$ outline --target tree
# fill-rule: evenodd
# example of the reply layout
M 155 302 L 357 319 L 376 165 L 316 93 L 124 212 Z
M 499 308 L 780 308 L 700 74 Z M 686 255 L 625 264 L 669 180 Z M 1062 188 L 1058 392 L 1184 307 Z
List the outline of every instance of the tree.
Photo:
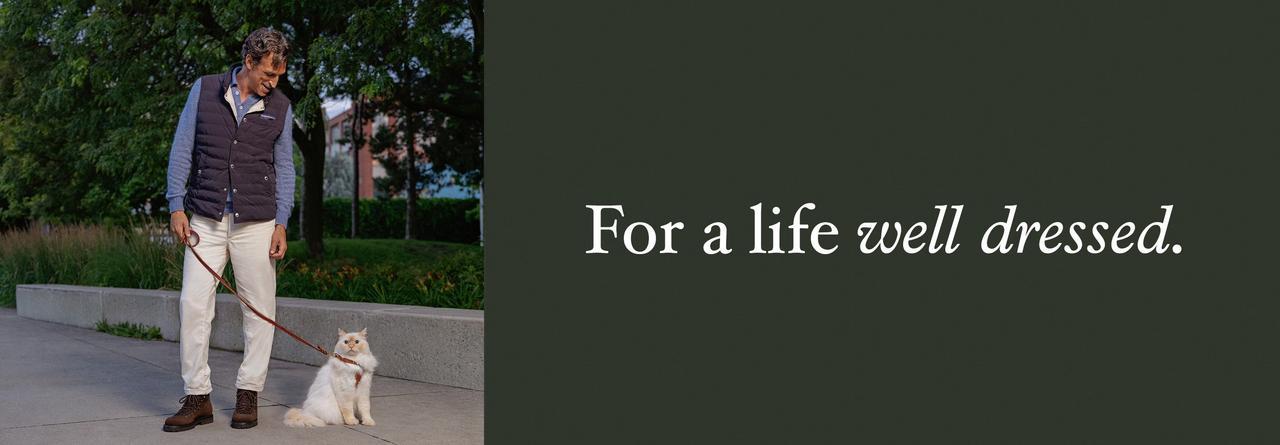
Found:
M 167 149 L 188 86 L 197 75 L 224 63 L 220 44 L 202 29 L 197 12 L 162 3 L 107 1 L 93 3 L 65 1 L 7 1 L 0 4 L 0 46 L 5 68 L 0 85 L 0 139 L 5 157 L 0 161 L 0 196 L 5 196 L 5 217 L 69 222 L 87 218 L 85 209 L 93 209 L 95 218 L 108 220 L 119 219 L 142 207 L 162 208 Z
M 324 179 L 325 183 L 325 191 L 326 197 L 336 197 L 349 196 L 353 191 L 352 162 L 350 154 L 345 152 L 340 152 L 333 155 L 332 159 L 326 160 L 326 170 Z
M 370 151 L 373 157 L 383 165 L 387 176 L 375 179 L 375 186 L 387 196 L 396 196 L 407 190 L 409 174 L 406 163 L 402 161 L 407 152 L 404 145 L 398 141 L 399 131 L 385 127 L 378 127 L 375 131 L 375 135 L 370 141 Z M 415 189 L 421 191 L 427 191 L 428 197 L 432 195 L 444 185 L 445 175 L 435 174 L 425 161 L 425 152 L 419 150 L 416 155 L 421 163 L 414 163 L 417 173 L 414 182 Z
M 370 98 L 369 110 L 397 116 L 395 145 L 400 148 L 387 152 L 403 162 L 406 209 L 405 237 L 410 238 L 424 159 L 430 159 L 433 173 L 438 174 L 448 169 L 469 173 L 464 177 L 479 182 L 482 178 L 482 144 L 483 2 L 455 0 L 438 2 L 406 0 L 373 2 L 353 11 L 350 23 L 345 32 L 318 41 L 313 56 L 331 69 L 321 74 L 326 84 L 339 85 L 346 91 L 357 91 Z M 423 152 L 413 148 L 422 140 Z
M 433 167 L 478 172 L 482 108 L 481 95 L 483 8 L 480 2 L 377 1 L 354 6 L 339 2 L 260 0 L 138 2 L 130 0 L 74 1 L 6 0 L 0 3 L 0 207 L 0 222 L 36 219 L 63 222 L 122 219 L 142 209 L 164 210 L 165 173 L 172 134 L 190 86 L 200 75 L 222 72 L 239 59 L 242 40 L 251 30 L 266 25 L 280 30 L 290 39 L 293 49 L 288 71 L 278 87 L 293 103 L 296 120 L 291 127 L 303 169 L 301 193 L 302 235 L 312 256 L 322 256 L 325 127 L 321 96 L 360 92 L 371 98 L 367 117 L 381 111 L 406 116 L 398 132 L 404 141 L 435 137 L 425 154 Z
M 332 2 L 243 1 L 207 2 L 63 1 L 7 1 L 0 4 L 0 45 L 7 69 L 0 80 L 0 135 L 4 156 L 0 163 L 0 194 L 7 203 L 3 216 L 66 221 L 120 218 L 141 207 L 162 208 L 168 149 L 188 88 L 202 74 L 222 72 L 241 59 L 241 42 L 256 27 L 271 26 L 287 34 L 295 51 L 280 90 L 293 101 L 296 120 L 291 127 L 295 141 L 304 158 L 304 234 L 311 254 L 321 255 L 324 154 L 324 124 L 320 95 L 326 88 L 314 79 L 318 66 L 307 58 L 309 49 L 315 39 L 343 31 L 348 16 L 344 5 Z
M 353 188 L 352 186 L 350 235 L 352 239 L 356 238 L 359 230 L 360 200 L 360 150 L 366 143 L 366 136 L 363 128 L 366 121 L 363 95 L 356 92 L 354 95 L 351 131 L 352 143 L 351 147 Z

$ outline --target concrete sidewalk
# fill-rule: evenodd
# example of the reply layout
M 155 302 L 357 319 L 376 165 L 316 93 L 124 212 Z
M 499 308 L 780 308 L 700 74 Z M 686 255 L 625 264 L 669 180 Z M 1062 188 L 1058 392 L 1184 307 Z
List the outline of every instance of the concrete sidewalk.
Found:
M 234 430 L 229 425 L 235 395 L 234 380 L 242 354 L 211 349 L 209 359 L 212 372 L 215 422 L 181 433 L 162 433 L 163 420 L 176 411 L 183 394 L 177 343 L 124 338 L 79 328 L 22 318 L 12 309 L 0 308 L 0 337 L 6 347 L 0 366 L 0 444 L 87 444 L 110 443 L 147 444 L 200 443 L 237 444 L 358 444 L 483 443 L 483 392 L 378 376 L 372 384 L 372 410 L 377 426 L 331 426 L 307 429 L 288 428 L 281 422 L 288 407 L 300 406 L 318 368 L 272 359 L 266 387 L 259 395 L 259 426 L 245 430 Z M 377 339 L 371 339 L 376 354 Z

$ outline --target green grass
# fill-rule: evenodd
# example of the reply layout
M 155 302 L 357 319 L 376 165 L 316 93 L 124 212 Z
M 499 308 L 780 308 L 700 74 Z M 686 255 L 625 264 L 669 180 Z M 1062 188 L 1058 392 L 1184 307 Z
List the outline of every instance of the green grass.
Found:
M 175 289 L 180 287 L 182 252 L 177 248 L 150 241 L 142 227 L 135 230 L 84 225 L 54 226 L 47 234 L 38 228 L 22 231 L 12 231 L 0 235 L 0 306 L 15 307 L 16 284 L 68 284 L 153 289 Z
M 484 309 L 483 270 L 483 248 L 475 245 L 442 242 L 389 239 L 326 239 L 324 260 L 309 259 L 303 241 L 290 242 L 286 257 L 277 264 L 277 296 L 475 309 Z M 0 306 L 15 307 L 15 285 L 47 283 L 176 290 L 181 288 L 182 249 L 175 245 L 155 242 L 145 233 L 164 233 L 165 227 L 152 224 L 123 228 L 92 226 L 60 226 L 46 234 L 39 230 L 15 231 L 0 235 Z M 224 273 L 234 286 L 234 270 L 229 264 Z
M 136 338 L 146 340 L 163 340 L 159 327 L 148 326 L 125 322 L 110 324 L 104 319 L 97 322 L 95 327 L 97 331 L 124 337 Z

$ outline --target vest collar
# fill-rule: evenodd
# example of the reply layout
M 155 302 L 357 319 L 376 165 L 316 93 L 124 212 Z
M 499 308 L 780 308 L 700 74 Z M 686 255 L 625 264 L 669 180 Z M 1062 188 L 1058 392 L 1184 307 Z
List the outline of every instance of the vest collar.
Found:
M 221 78 L 220 87 L 224 92 L 224 98 L 234 116 L 237 105 L 234 101 L 231 90 L 232 79 L 237 68 L 242 68 L 244 63 L 237 63 L 230 66 L 228 70 Z M 251 113 L 265 111 L 266 106 L 270 93 L 268 97 L 264 97 L 252 106 L 245 114 L 253 114 Z

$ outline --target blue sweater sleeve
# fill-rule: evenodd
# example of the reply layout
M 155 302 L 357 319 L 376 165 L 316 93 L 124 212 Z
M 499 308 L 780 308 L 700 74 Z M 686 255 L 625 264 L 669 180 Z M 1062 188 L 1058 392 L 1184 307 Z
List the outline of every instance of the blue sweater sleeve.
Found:
M 168 202 L 170 212 L 183 210 L 183 201 L 187 192 L 186 187 L 189 178 L 194 146 L 194 133 L 196 113 L 201 81 L 197 79 L 191 89 L 181 115 L 173 139 L 168 164 L 166 198 Z
M 293 159 L 293 113 L 291 104 L 285 112 L 284 128 L 276 141 L 274 149 L 274 158 L 276 174 L 276 224 L 287 226 L 293 204 L 295 185 L 295 171 Z

